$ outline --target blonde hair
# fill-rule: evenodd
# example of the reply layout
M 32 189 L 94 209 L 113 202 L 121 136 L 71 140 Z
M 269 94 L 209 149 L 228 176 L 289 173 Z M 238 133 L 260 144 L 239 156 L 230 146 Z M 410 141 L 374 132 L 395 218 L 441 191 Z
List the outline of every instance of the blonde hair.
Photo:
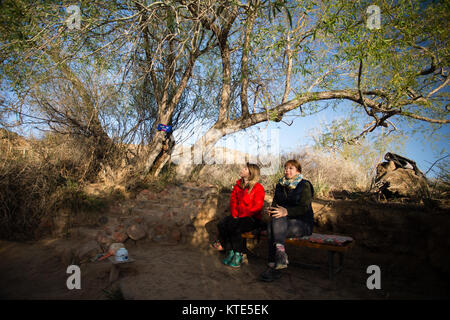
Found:
M 246 163 L 246 165 L 249 171 L 249 175 L 248 180 L 246 185 L 244 185 L 243 184 L 244 182 L 242 178 L 241 181 L 241 185 L 243 185 L 243 188 L 243 189 L 248 188 L 250 192 L 254 185 L 259 182 L 260 178 L 260 169 L 258 165 L 250 163 Z

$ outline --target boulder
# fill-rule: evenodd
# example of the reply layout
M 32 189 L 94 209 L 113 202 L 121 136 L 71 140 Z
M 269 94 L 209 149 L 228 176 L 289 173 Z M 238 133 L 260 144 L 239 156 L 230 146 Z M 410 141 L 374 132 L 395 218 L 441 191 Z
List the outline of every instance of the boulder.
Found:
M 158 195 L 153 192 L 147 190 L 143 190 L 141 193 L 136 196 L 136 201 L 137 203 L 148 204 L 148 203 L 158 199 Z
M 133 224 L 127 229 L 127 233 L 130 238 L 136 241 L 145 238 L 146 234 L 146 232 L 143 226 L 139 224 Z
M 430 191 L 425 177 L 417 167 L 414 161 L 405 158 L 391 153 L 387 153 L 384 158 L 388 161 L 378 164 L 376 169 L 375 188 L 387 198 L 398 197 L 423 198 L 429 198 Z
M 125 242 L 128 237 L 128 236 L 125 232 L 117 231 L 113 233 L 112 238 L 113 241 L 116 242 L 120 243 Z
M 429 191 L 427 183 L 424 177 L 417 176 L 412 169 L 405 169 L 399 168 L 393 171 L 387 172 L 386 171 L 383 175 L 376 179 L 376 185 L 379 191 L 383 194 L 388 198 L 397 197 L 412 197 L 427 198 L 429 194 Z
M 112 238 L 107 235 L 106 232 L 101 230 L 97 233 L 96 240 L 103 250 L 109 246 L 113 242 Z
M 165 241 L 169 238 L 168 233 L 169 233 L 169 229 L 167 225 L 162 224 L 158 224 L 154 226 L 151 232 L 152 234 L 152 240 L 156 242 L 161 242 Z
M 181 238 L 181 233 L 179 229 L 178 228 L 174 228 L 170 230 L 169 237 L 170 241 L 176 243 L 180 242 Z

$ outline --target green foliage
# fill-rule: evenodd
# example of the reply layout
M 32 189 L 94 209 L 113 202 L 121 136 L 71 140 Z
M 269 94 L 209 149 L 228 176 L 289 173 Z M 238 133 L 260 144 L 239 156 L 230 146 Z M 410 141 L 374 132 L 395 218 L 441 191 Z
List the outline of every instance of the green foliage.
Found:
M 311 134 L 314 141 L 314 149 L 318 151 L 330 154 L 335 158 L 340 158 L 351 161 L 362 168 L 366 173 L 368 178 L 373 175 L 375 166 L 382 160 L 385 152 L 392 152 L 401 154 L 408 137 L 399 132 L 393 134 L 383 128 L 382 132 L 375 135 L 361 137 L 355 140 L 361 130 L 354 119 L 344 118 L 334 120 L 329 124 L 325 123 L 321 125 L 322 130 L 313 132 Z
M 450 60 L 448 41 L 448 33 L 442 31 L 449 29 L 450 14 L 448 1 L 431 1 L 426 3 L 419 1 L 392 1 L 324 1 L 320 12 L 322 21 L 319 29 L 327 39 L 335 44 L 337 50 L 336 55 L 341 60 L 348 62 L 356 67 L 361 58 L 365 65 L 362 84 L 364 89 L 376 88 L 385 90 L 391 94 L 394 99 L 389 102 L 393 105 L 404 100 L 411 90 L 418 92 L 432 88 L 434 82 L 441 77 L 438 73 L 429 73 L 426 78 L 417 75 L 429 68 L 433 60 L 436 68 L 443 68 L 448 67 Z M 403 111 L 431 116 L 440 117 L 447 112 L 441 107 L 445 100 L 438 96 L 434 96 L 428 99 L 417 101 L 415 105 L 404 107 Z M 366 23 L 366 8 L 373 3 L 381 8 L 381 29 L 368 30 Z
M 321 134 L 312 136 L 315 143 L 315 147 L 336 154 L 338 150 L 342 149 L 343 146 L 348 143 L 351 139 L 357 135 L 357 125 L 349 119 L 342 119 L 338 120 L 333 120 L 331 124 L 325 124 L 321 126 L 326 128 Z

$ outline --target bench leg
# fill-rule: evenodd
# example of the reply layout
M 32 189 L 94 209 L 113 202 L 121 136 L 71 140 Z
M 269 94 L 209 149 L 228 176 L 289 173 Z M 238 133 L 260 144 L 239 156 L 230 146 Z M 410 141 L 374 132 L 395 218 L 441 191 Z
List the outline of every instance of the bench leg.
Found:
M 339 265 L 337 270 L 336 271 L 336 272 L 340 272 L 341 271 L 343 267 L 344 253 L 340 252 L 338 253 L 339 257 Z
M 328 263 L 329 279 L 331 280 L 333 279 L 334 269 L 334 256 L 335 252 L 333 251 L 328 251 Z
M 329 279 L 332 280 L 334 275 L 341 271 L 343 267 L 344 253 L 340 252 L 337 252 L 338 253 L 339 259 L 339 263 L 336 269 L 334 269 L 334 254 L 337 253 L 333 251 L 328 251 L 328 261 L 329 275 Z

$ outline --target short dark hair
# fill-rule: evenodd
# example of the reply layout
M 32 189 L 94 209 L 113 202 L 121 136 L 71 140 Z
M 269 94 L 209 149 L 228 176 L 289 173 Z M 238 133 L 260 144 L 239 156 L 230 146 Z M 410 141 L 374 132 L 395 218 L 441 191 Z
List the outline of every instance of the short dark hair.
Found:
M 302 172 L 302 168 L 300 162 L 294 159 L 290 160 L 289 160 L 285 162 L 284 166 L 285 168 L 288 164 L 293 166 L 297 168 L 298 172 L 300 173 Z

